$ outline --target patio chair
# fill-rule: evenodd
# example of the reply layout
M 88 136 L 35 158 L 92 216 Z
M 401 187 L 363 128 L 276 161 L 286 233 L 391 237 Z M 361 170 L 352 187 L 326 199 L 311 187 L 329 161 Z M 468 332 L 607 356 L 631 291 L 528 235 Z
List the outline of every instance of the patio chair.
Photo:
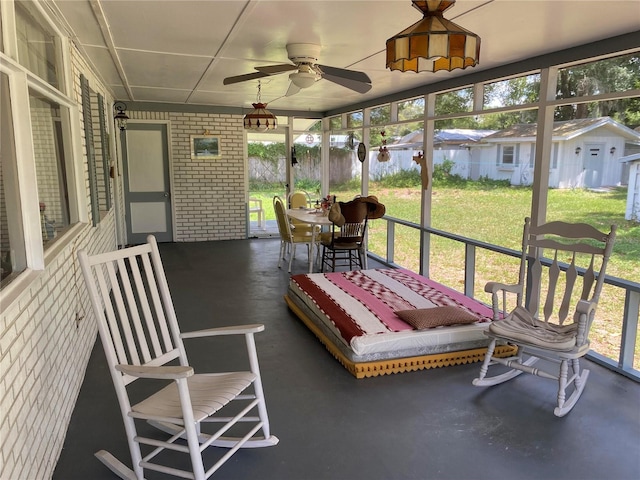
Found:
M 525 218 L 518 283 L 513 286 L 489 281 L 484 290 L 492 294 L 493 320 L 486 333 L 491 340 L 478 377 L 472 381 L 475 386 L 490 386 L 499 384 L 518 376 L 523 372 L 558 381 L 557 403 L 553 413 L 560 417 L 571 411 L 583 392 L 590 370 L 581 370 L 579 360 L 590 351 L 589 335 L 604 281 L 606 268 L 614 243 L 616 226 L 612 225 L 609 233 L 604 233 L 589 225 L 581 223 L 550 222 L 537 227 L 530 225 L 530 218 Z M 513 344 L 518 347 L 517 356 L 500 358 L 492 355 L 497 342 Z M 502 319 L 506 306 L 507 294 L 515 295 L 515 308 Z M 533 366 L 540 359 L 547 360 L 539 368 Z M 543 271 L 543 265 L 549 265 L 548 269 Z M 545 304 L 539 309 L 541 299 Z M 493 375 L 487 376 L 490 369 Z
M 265 229 L 266 227 L 265 216 L 265 212 L 263 208 L 262 200 L 258 198 L 251 197 L 249 200 L 249 215 L 257 214 L 257 225 L 259 229 Z
M 273 201 L 273 205 L 281 240 L 278 264 L 278 268 L 281 268 L 281 262 L 285 257 L 287 248 L 290 248 L 288 272 L 291 272 L 293 258 L 295 257 L 296 245 L 301 244 L 307 244 L 308 255 L 311 255 L 311 247 L 313 239 L 313 230 L 292 229 L 289 218 L 287 215 L 284 202 L 279 196 L 274 196 Z
M 299 207 L 309 208 L 311 204 L 311 197 L 307 192 L 303 191 L 294 191 L 289 194 L 288 199 L 288 204 L 289 208 L 301 208 Z
M 269 446 L 277 444 L 278 440 L 270 431 L 257 357 L 254 334 L 265 330 L 260 324 L 222 327 L 187 333 L 180 332 L 155 238 L 150 235 L 146 244 L 90 256 L 83 249 L 78 256 L 97 322 L 108 365 L 118 398 L 128 440 L 133 470 L 102 449 L 95 455 L 120 478 L 143 480 L 147 471 L 156 471 L 178 477 L 202 480 L 208 478 L 217 470 L 240 448 Z M 246 342 L 250 371 L 196 374 L 189 363 L 182 339 L 243 334 Z M 152 437 L 145 436 L 145 429 L 138 429 L 140 421 L 146 421 L 162 431 L 153 430 Z M 145 392 L 153 391 L 151 395 L 133 404 L 129 395 L 133 387 L 135 399 Z M 185 458 L 177 458 L 165 450 L 183 453 Z M 212 452 L 211 446 L 225 447 L 217 452 Z
M 366 255 L 365 238 L 368 221 L 381 218 L 385 213 L 385 206 L 378 202 L 378 198 L 372 195 L 365 197 L 359 196 L 348 202 L 337 202 L 333 204 L 329 213 L 329 218 L 333 224 L 330 231 L 321 234 L 322 255 L 321 264 L 321 271 L 324 272 L 325 265 L 335 271 L 336 266 L 348 266 L 350 270 L 357 268 L 366 268 Z
M 288 204 L 290 209 L 301 208 L 309 208 L 311 204 L 311 199 L 309 193 L 302 191 L 296 191 L 290 193 L 288 197 Z M 312 232 L 313 226 L 307 223 L 304 223 L 298 220 L 290 218 L 290 222 L 293 231 L 301 234 L 307 232 Z
M 321 236 L 322 252 L 322 260 L 321 271 L 324 272 L 325 265 L 334 271 L 337 265 L 348 266 L 350 270 L 364 267 L 364 244 L 367 222 L 368 209 L 366 204 L 358 200 L 353 200 L 348 202 L 338 202 L 333 205 L 329 217 L 332 221 L 333 225 L 330 232 L 325 233 Z

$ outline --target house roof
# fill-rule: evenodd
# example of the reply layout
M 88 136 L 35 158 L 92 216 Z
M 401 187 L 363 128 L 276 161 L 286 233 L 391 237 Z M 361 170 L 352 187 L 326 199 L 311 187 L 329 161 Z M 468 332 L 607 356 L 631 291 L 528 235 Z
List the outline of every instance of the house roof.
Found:
M 434 132 L 434 145 L 460 145 L 478 142 L 488 135 L 495 133 L 495 130 L 458 129 L 444 129 Z M 395 143 L 388 145 L 388 149 L 408 149 L 412 148 L 423 149 L 423 144 L 424 130 L 416 130 L 402 137 Z
M 554 122 L 554 126 L 552 135 L 554 141 L 566 141 L 602 127 L 613 130 L 618 134 L 624 137 L 629 141 L 635 143 L 640 143 L 640 133 L 633 130 L 617 122 L 609 117 L 598 117 Z M 537 133 L 537 124 L 517 124 L 484 137 L 483 141 L 492 142 L 508 140 L 516 140 L 521 141 L 525 140 L 534 141 Z

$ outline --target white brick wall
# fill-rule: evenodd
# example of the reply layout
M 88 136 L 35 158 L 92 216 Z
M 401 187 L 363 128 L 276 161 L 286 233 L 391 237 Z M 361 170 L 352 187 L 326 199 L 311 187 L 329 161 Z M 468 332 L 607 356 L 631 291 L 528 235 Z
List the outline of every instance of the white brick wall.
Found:
M 3 302 L 0 308 L 0 480 L 46 479 L 51 478 L 65 438 L 66 431 L 83 379 L 87 363 L 96 337 L 97 329 L 90 307 L 77 260 L 77 249 L 86 248 L 92 253 L 113 250 L 116 246 L 113 210 L 96 228 L 86 225 L 74 231 L 78 234 L 65 243 L 66 238 L 59 239 L 59 244 L 45 254 L 46 267 L 43 271 L 31 273 L 33 280 L 12 302 Z M 71 56 L 75 84 L 80 71 L 89 72 L 74 49 Z M 83 158 L 85 183 L 88 189 L 86 158 Z M 85 317 L 81 322 L 76 323 L 76 313 Z M 89 202 L 89 190 L 80 196 Z M 77 88 L 74 97 L 80 103 L 79 92 Z M 94 86 L 100 85 L 92 78 Z
M 172 198 L 175 214 L 176 236 L 174 240 L 179 242 L 242 239 L 246 238 L 246 224 L 245 187 L 247 174 L 244 159 L 243 115 L 212 113 L 196 113 L 127 111 L 131 121 L 140 120 L 168 120 L 170 124 L 171 139 L 169 139 L 172 159 Z M 191 160 L 190 135 L 202 135 L 204 131 L 220 137 L 221 158 L 207 160 Z
M 76 258 L 78 249 L 85 248 L 92 252 L 115 249 L 112 214 L 105 218 L 98 229 L 86 225 L 80 235 L 51 260 L 26 291 L 10 305 L 3 305 L 0 320 L 0 416 L 3 420 L 0 425 L 0 476 L 3 480 L 42 479 L 51 477 L 64 441 L 67 426 L 84 376 L 84 372 L 96 337 L 96 328 Z M 79 314 L 85 318 L 77 323 L 75 314 Z
M 48 254 L 45 270 L 36 274 L 32 283 L 10 304 L 1 304 L 0 316 L 0 479 L 6 480 L 41 479 L 51 478 L 65 438 L 67 428 L 83 379 L 86 367 L 96 336 L 97 330 L 76 259 L 78 249 L 85 248 L 92 253 L 112 250 L 116 247 L 115 224 L 113 209 L 96 228 L 87 225 L 54 255 Z M 168 120 L 171 126 L 172 172 L 174 182 L 172 186 L 177 235 L 175 241 L 202 241 L 246 238 L 245 202 L 244 195 L 246 176 L 243 154 L 244 138 L 241 115 L 205 113 L 127 112 L 132 119 Z M 200 135 L 205 131 L 220 136 L 222 157 L 214 160 L 196 161 L 191 159 L 190 135 Z M 103 88 L 72 48 L 73 96 L 81 107 L 79 74 L 84 72 L 96 92 Z M 84 157 L 82 169 L 86 191 L 80 196 L 90 203 L 87 161 Z M 84 316 L 82 322 L 76 323 L 76 314 Z

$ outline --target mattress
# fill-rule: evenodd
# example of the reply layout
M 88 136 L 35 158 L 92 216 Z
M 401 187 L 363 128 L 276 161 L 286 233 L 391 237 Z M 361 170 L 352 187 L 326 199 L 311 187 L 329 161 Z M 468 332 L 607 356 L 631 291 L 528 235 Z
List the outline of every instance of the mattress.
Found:
M 404 269 L 372 269 L 344 272 L 305 274 L 291 276 L 286 300 L 291 308 L 317 334 L 321 333 L 323 344 L 327 341 L 349 362 L 358 363 L 481 349 L 485 351 L 489 341 L 483 332 L 489 327 L 492 315 L 491 308 L 448 287 Z M 455 306 L 473 314 L 478 320 L 473 324 L 447 326 L 418 330 L 401 320 L 394 312 L 400 310 L 433 308 L 440 306 Z M 476 351 L 474 361 L 482 358 Z

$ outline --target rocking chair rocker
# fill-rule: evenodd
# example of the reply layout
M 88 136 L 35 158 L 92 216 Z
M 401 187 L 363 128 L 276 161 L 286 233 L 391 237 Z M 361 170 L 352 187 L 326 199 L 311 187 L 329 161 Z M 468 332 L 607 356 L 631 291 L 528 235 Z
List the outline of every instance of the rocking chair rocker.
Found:
M 78 256 L 95 315 L 109 368 L 119 401 L 133 464 L 133 471 L 103 449 L 95 455 L 120 478 L 132 480 L 143 480 L 145 469 L 180 477 L 201 480 L 208 478 L 240 448 L 270 446 L 278 443 L 277 437 L 271 435 L 256 352 L 254 334 L 265 329 L 259 324 L 214 328 L 185 334 L 180 332 L 155 238 L 150 235 L 146 244 L 91 256 L 81 250 Z M 188 362 L 182 339 L 236 334 L 245 335 L 250 371 L 196 374 Z M 129 386 L 136 381 L 166 380 L 168 384 L 142 401 L 132 405 L 129 396 Z M 158 435 L 148 438 L 137 431 L 136 421 L 145 420 L 171 436 L 164 440 Z M 166 449 L 189 455 L 178 465 L 172 465 L 160 454 Z M 215 459 L 205 462 L 202 454 L 210 446 L 219 446 L 228 449 L 223 455 L 206 455 Z M 203 432 L 200 425 L 206 422 L 218 422 L 216 427 Z M 178 469 L 188 464 L 192 470 Z
M 587 224 L 572 224 L 556 221 L 536 227 L 530 225 L 530 219 L 526 218 L 523 232 L 522 251 L 518 284 L 512 286 L 490 281 L 485 287 L 485 291 L 492 294 L 493 322 L 486 333 L 491 339 L 479 376 L 472 383 L 477 386 L 490 386 L 500 384 L 525 372 L 533 375 L 556 380 L 558 384 L 557 403 L 554 414 L 560 417 L 566 415 L 574 406 L 583 392 L 589 373 L 586 369 L 581 371 L 579 360 L 590 351 L 589 334 L 604 281 L 606 266 L 613 247 L 616 227 L 612 226 L 608 235 Z M 515 344 L 518 348 L 517 356 L 499 359 L 492 354 L 497 342 Z M 501 315 L 506 309 L 507 293 L 516 294 L 516 308 L 502 320 Z M 532 366 L 540 359 L 544 359 L 559 367 L 552 373 Z M 509 370 L 487 377 L 490 366 L 492 371 L 501 368 L 497 365 L 506 366 Z M 539 303 L 546 290 L 546 296 L 542 312 L 538 317 Z M 548 271 L 543 273 L 542 264 L 550 265 Z M 527 302 L 523 306 L 523 297 L 526 292 Z M 545 278 L 546 289 L 541 288 Z M 565 259 L 569 264 L 560 263 Z M 543 260 L 543 248 L 546 254 Z M 578 288 L 581 279 L 582 287 Z

